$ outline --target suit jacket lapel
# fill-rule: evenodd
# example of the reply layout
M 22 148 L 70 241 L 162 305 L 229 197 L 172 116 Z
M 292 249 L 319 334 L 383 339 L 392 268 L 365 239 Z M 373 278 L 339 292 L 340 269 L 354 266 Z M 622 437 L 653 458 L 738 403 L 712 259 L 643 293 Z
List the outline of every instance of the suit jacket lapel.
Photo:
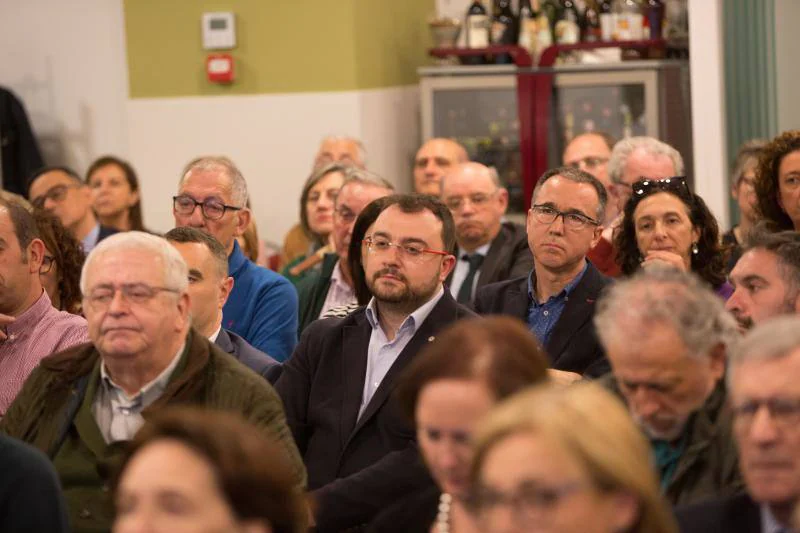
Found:
M 351 434 L 358 418 L 358 414 L 363 396 L 364 383 L 366 375 L 369 341 L 373 330 L 362 309 L 355 323 L 347 326 L 343 329 L 341 352 L 343 387 L 341 425 L 340 433 L 343 447 Z
M 224 351 L 229 354 L 234 352 L 234 347 L 231 341 L 230 337 L 223 327 L 221 328 L 217 337 L 214 343 Z
M 502 257 L 508 250 L 505 249 L 507 239 L 505 226 L 501 225 L 499 233 L 493 240 L 483 262 L 478 279 L 478 286 L 480 287 L 491 282 L 494 278 L 496 270 Z
M 429 342 L 434 341 L 436 331 L 444 325 L 456 320 L 456 313 L 457 305 L 451 295 L 446 290 L 442 297 L 412 338 L 400 354 L 385 376 L 354 428 L 351 435 L 356 434 L 359 430 L 380 408 L 387 400 L 397 384 L 398 377 L 414 356 Z M 363 389 L 366 372 L 366 355 L 364 361 L 364 370 L 360 384 Z
M 545 350 L 549 354 L 552 364 L 556 362 L 562 354 L 575 332 L 588 320 L 592 319 L 595 300 L 597 296 L 595 289 L 599 278 L 596 269 L 590 264 L 581 280 L 570 295 L 563 311 L 551 334 Z
M 503 310 L 503 314 L 511 315 L 519 318 L 527 324 L 528 312 L 530 304 L 530 299 L 528 293 L 528 277 L 524 277 L 515 287 L 510 287 L 507 300 Z

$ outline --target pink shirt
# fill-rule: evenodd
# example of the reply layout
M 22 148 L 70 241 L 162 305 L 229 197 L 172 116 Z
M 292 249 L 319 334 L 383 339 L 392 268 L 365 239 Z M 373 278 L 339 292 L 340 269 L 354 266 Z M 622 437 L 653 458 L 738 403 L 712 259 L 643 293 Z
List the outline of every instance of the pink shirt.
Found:
M 0 342 L 0 418 L 4 415 L 29 375 L 42 359 L 52 354 L 82 343 L 89 342 L 87 321 L 82 317 L 58 310 L 53 307 L 47 293 L 43 291 L 42 296 L 29 308 L 17 317 L 15 321 L 6 327 L 7 340 Z

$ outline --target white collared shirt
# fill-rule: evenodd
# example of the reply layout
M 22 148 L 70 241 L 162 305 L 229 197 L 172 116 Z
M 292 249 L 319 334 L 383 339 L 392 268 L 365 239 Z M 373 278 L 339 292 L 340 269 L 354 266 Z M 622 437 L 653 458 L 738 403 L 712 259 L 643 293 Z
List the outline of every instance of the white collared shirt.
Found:
M 379 322 L 377 305 L 374 296 L 370 301 L 365 311 L 366 316 L 372 328 L 368 349 L 366 376 L 361 404 L 358 416 L 360 418 L 381 383 L 403 350 L 444 294 L 444 290 L 440 287 L 437 293 L 427 302 L 418 308 L 405 319 L 398 330 L 393 340 L 389 340 Z
M 332 272 L 328 291 L 319 316 L 320 319 L 332 308 L 352 305 L 357 303 L 356 296 L 354 290 L 344 279 L 341 267 L 341 259 L 336 262 Z
M 158 399 L 166 388 L 184 350 L 185 342 L 177 352 L 168 366 L 154 379 L 145 385 L 134 396 L 130 396 L 112 380 L 105 368 L 105 364 L 101 362 L 100 375 L 100 381 L 92 408 L 93 415 L 104 438 L 107 443 L 131 440 L 144 423 L 142 411 Z
M 212 335 L 208 337 L 208 338 L 211 343 L 215 343 L 220 333 L 221 329 L 221 324 L 220 324 Z
M 463 257 L 468 253 L 458 246 L 458 251 L 457 260 L 453 272 L 453 274 L 449 288 L 452 296 L 456 299 L 462 285 L 468 274 L 469 268 L 469 261 Z M 479 254 L 484 256 L 484 261 L 492 242 L 490 242 L 474 250 L 471 254 Z M 472 293 L 474 296 L 480 274 L 481 269 L 478 270 L 473 280 Z
M 762 533 L 789 533 L 796 530 L 791 528 L 782 526 L 772 512 L 768 505 L 764 504 L 760 504 L 761 526 Z

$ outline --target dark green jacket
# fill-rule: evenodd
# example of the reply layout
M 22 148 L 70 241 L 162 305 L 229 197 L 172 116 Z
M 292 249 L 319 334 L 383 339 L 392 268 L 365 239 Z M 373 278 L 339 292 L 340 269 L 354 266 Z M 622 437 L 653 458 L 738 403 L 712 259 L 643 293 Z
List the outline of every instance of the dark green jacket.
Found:
M 732 434 L 732 419 L 730 411 L 725 402 L 726 394 L 723 377 L 700 409 L 691 416 L 686 428 L 687 433 L 685 447 L 673 475 L 664 492 L 665 498 L 674 506 L 690 504 L 711 498 L 722 498 L 740 493 L 745 489 L 738 465 L 738 450 Z M 599 379 L 600 383 L 624 401 L 624 397 L 611 373 Z
M 197 333 L 191 330 L 187 338 L 187 348 L 162 396 L 142 412 L 145 419 L 166 405 L 195 405 L 238 413 L 282 444 L 295 468 L 298 485 L 305 486 L 305 469 L 287 424 L 281 400 L 267 382 Z M 56 455 L 70 430 L 89 386 L 89 378 L 100 356 L 92 344 L 85 344 L 46 358 L 32 373 L 0 423 L 0 431 L 24 441 L 40 449 L 52 459 Z M 98 486 L 95 498 L 108 499 L 109 493 Z
M 296 288 L 298 292 L 299 308 L 299 322 L 298 337 L 307 326 L 318 318 L 322 310 L 331 283 L 332 273 L 339 258 L 338 254 L 331 253 L 325 255 L 320 269 L 310 272 L 297 282 Z

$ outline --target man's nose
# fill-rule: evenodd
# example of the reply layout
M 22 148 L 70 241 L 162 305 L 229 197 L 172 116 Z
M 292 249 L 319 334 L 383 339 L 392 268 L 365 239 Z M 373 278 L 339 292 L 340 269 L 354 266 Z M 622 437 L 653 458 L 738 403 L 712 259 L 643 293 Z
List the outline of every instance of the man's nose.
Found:
M 775 441 L 778 435 L 778 432 L 772 415 L 766 407 L 762 405 L 754 415 L 748 436 L 754 443 L 762 445 L 769 444 Z

